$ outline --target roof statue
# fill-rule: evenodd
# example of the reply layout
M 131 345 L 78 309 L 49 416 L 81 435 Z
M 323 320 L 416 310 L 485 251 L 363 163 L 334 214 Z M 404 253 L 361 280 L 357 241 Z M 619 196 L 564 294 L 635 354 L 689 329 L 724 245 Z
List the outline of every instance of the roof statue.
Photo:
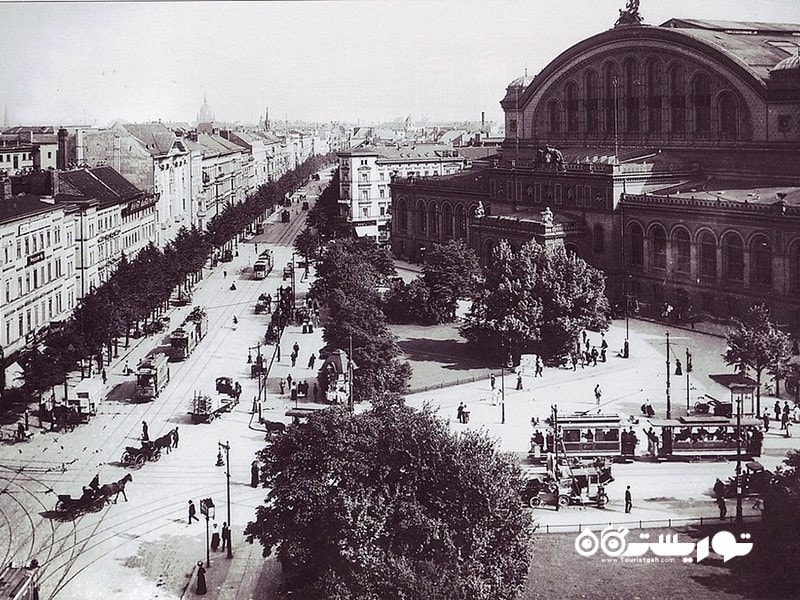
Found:
M 479 201 L 478 205 L 475 210 L 474 217 L 477 218 L 481 218 L 485 216 L 485 209 L 482 201 Z
M 553 227 L 554 222 L 553 213 L 549 206 L 541 213 L 541 221 L 543 225 L 547 228 Z
M 627 8 L 619 10 L 619 17 L 614 27 L 629 25 L 641 25 L 643 19 L 639 12 L 639 0 L 627 0 L 626 7 Z

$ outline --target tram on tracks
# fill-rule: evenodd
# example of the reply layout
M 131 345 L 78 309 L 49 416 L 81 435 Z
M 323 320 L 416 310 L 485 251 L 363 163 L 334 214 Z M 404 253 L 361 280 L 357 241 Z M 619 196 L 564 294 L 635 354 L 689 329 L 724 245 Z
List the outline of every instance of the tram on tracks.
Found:
M 736 418 L 704 414 L 702 415 L 689 415 L 671 419 L 648 419 L 650 425 L 656 429 L 659 442 L 657 454 L 659 458 L 674 459 L 690 459 L 713 458 L 729 456 L 760 457 L 763 440 L 763 434 L 761 430 L 761 421 L 752 417 L 741 417 L 738 423 Z M 737 429 L 740 430 L 739 440 L 737 444 Z
M 543 461 L 548 453 L 558 452 L 581 459 L 604 458 L 612 459 L 623 455 L 622 432 L 627 423 L 617 414 L 577 414 L 559 416 L 555 415 L 541 424 L 535 425 L 529 455 L 534 460 Z M 557 427 L 560 436 L 554 435 Z

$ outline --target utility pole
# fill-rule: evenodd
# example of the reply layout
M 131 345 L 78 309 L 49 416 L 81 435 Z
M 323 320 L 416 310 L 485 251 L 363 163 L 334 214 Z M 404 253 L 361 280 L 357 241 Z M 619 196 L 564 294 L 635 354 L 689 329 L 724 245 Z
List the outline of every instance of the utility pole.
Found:
M 690 379 L 689 375 L 691 370 L 691 355 L 688 348 L 686 348 L 686 361 L 685 365 L 686 379 L 686 399 L 687 403 L 686 407 L 688 415 L 690 408 Z

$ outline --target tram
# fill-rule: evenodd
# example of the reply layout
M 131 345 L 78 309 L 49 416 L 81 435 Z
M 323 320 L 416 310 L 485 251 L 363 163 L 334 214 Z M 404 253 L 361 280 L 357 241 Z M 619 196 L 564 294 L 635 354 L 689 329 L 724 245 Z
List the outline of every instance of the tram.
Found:
M 673 419 L 649 419 L 650 425 L 658 430 L 658 456 L 667 459 L 694 458 L 734 456 L 739 452 L 742 457 L 760 457 L 763 439 L 760 420 L 750 417 L 742 417 L 737 425 L 737 418 L 732 418 L 704 414 L 683 416 Z M 742 430 L 737 450 L 737 426 Z
M 573 414 L 557 417 L 555 424 L 552 418 L 541 424 L 535 425 L 529 455 L 532 459 L 541 461 L 548 453 L 557 452 L 573 457 L 586 459 L 604 457 L 610 458 L 623 456 L 622 433 L 625 422 L 618 414 Z M 560 432 L 557 449 L 554 433 L 554 423 Z
M 256 279 L 264 279 L 271 272 L 274 263 L 272 251 L 269 248 L 260 253 L 253 267 L 253 277 Z

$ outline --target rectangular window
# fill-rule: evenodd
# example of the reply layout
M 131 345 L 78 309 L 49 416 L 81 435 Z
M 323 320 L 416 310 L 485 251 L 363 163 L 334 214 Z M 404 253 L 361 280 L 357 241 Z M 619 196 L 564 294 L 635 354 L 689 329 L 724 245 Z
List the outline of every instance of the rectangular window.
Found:
M 562 192 L 562 185 L 560 184 L 556 184 L 555 188 L 556 192 L 555 203 L 557 205 L 561 205 L 563 201 Z
M 542 201 L 542 187 L 540 182 L 536 182 L 534 187 L 535 191 L 535 202 L 537 203 L 541 203 Z

